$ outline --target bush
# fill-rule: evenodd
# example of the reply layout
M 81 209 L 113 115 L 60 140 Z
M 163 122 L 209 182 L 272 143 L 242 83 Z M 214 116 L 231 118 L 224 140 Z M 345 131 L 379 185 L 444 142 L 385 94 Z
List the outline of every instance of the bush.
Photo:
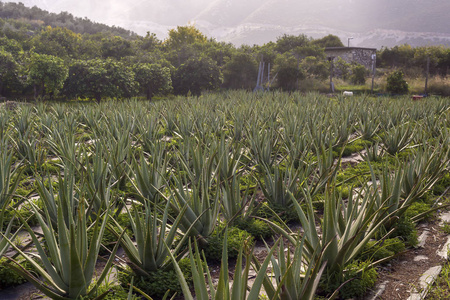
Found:
M 26 281 L 23 277 L 19 275 L 11 269 L 8 266 L 8 260 L 5 258 L 1 258 L 0 261 L 0 289 L 2 289 L 19 285 L 25 283 Z
M 394 255 L 399 253 L 405 250 L 405 244 L 398 238 L 394 238 L 390 239 L 387 239 L 381 242 L 377 241 L 369 241 L 365 247 L 360 257 L 361 261 L 367 261 L 369 260 L 374 262 Z
M 340 297 L 343 299 L 348 299 L 358 297 L 364 295 L 368 289 L 373 288 L 377 279 L 377 272 L 374 267 L 369 267 L 369 262 L 354 262 L 348 266 L 345 272 L 344 277 L 344 282 L 350 279 L 355 279 L 350 281 L 343 286 L 340 291 Z
M 275 204 L 269 203 L 263 203 L 257 211 L 256 216 L 273 221 L 273 220 L 277 220 L 274 216 L 274 212 L 276 213 L 283 222 L 288 223 L 292 221 L 298 221 L 298 216 L 295 209 L 291 206 L 292 207 L 287 207 Z
M 148 277 L 140 276 L 136 276 L 134 280 L 134 286 L 135 286 L 151 297 L 158 299 L 162 298 L 168 290 L 170 290 L 169 297 L 170 297 L 176 293 L 181 296 L 182 292 L 181 287 L 175 270 L 174 270 L 172 266 L 165 270 L 161 269 L 150 273 Z M 192 272 L 189 258 L 183 258 L 178 263 L 180 268 L 183 273 L 186 280 L 190 286 L 192 283 Z M 121 286 L 126 290 L 128 289 L 134 273 L 128 267 L 126 270 L 118 273 L 118 278 Z
M 395 71 L 388 75 L 387 80 L 387 85 L 386 87 L 387 91 L 396 94 L 404 94 L 408 92 L 409 91 L 409 87 L 407 82 L 405 81 L 403 72 L 401 71 Z
M 366 69 L 363 65 L 358 64 L 354 66 L 353 65 L 351 79 L 352 84 L 365 84 L 366 78 L 366 74 L 367 70 Z
M 266 239 L 271 237 L 274 233 L 268 223 L 262 220 L 258 219 L 248 218 L 250 219 L 241 220 L 237 222 L 236 227 L 249 233 L 254 237 L 257 239 Z M 273 221 L 271 222 L 275 222 L 277 221 Z
M 236 258 L 238 254 L 243 242 L 247 240 L 247 241 L 252 244 L 254 239 L 251 234 L 244 230 L 242 230 L 236 227 L 228 227 L 228 238 L 227 242 L 228 250 L 227 248 L 229 258 Z M 208 244 L 204 248 L 205 256 L 208 260 L 215 261 L 220 260 L 222 256 L 223 244 L 223 226 L 217 226 L 215 230 L 212 235 L 208 239 Z
M 418 237 L 414 222 L 412 222 L 410 218 L 405 216 L 402 216 L 397 222 L 395 226 L 395 229 L 391 236 L 394 237 L 398 237 L 405 241 L 405 244 L 409 246 L 413 246 L 417 245 L 418 241 Z
M 421 214 L 428 212 L 423 218 L 426 220 L 432 217 L 434 213 L 430 211 L 432 208 L 430 204 L 421 201 L 417 201 L 413 203 L 412 203 L 405 212 L 405 217 L 409 219 Z

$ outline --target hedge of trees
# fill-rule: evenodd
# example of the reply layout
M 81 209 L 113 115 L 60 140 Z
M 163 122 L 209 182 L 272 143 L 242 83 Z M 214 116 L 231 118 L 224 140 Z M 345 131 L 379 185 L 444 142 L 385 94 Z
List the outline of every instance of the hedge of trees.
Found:
M 106 97 L 120 98 L 140 95 L 149 99 L 156 95 L 170 93 L 200 95 L 201 91 L 220 88 L 235 89 L 251 89 L 255 87 L 260 60 L 271 66 L 273 82 L 272 87 L 288 90 L 298 89 L 300 81 L 309 78 L 324 80 L 329 74 L 329 64 L 324 53 L 325 46 L 344 46 L 338 37 L 331 35 L 316 40 L 303 35 L 284 35 L 262 46 L 235 46 L 231 44 L 209 39 L 193 26 L 180 26 L 169 31 L 168 38 L 162 42 L 152 32 L 143 37 L 117 27 L 111 27 L 75 17 L 67 13 L 53 14 L 34 7 L 29 9 L 22 4 L 0 2 L 0 95 L 12 97 L 82 99 L 94 99 L 98 101 Z M 431 56 L 431 73 L 446 75 L 450 64 L 450 51 L 446 48 L 437 47 L 415 48 L 401 46 L 390 49 L 381 49 L 377 63 L 382 67 L 423 67 L 424 60 Z M 343 77 L 354 73 L 358 66 L 337 63 Z

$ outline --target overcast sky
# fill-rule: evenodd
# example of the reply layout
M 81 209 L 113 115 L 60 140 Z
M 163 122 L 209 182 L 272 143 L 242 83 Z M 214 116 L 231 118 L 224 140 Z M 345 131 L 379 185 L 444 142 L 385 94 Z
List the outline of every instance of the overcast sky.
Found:
M 385 42 L 375 40 L 370 35 L 380 35 L 391 44 L 402 43 L 405 34 L 413 33 L 412 39 L 417 39 L 417 34 L 436 33 L 433 43 L 440 43 L 441 35 L 445 34 L 444 39 L 450 40 L 450 19 L 447 15 L 450 11 L 450 0 L 136 0 L 132 1 L 114 0 L 23 0 L 11 2 L 21 2 L 28 6 L 36 6 L 52 12 L 66 11 L 77 17 L 87 17 L 94 21 L 124 27 L 144 36 L 147 31 L 155 33 L 163 40 L 167 35 L 168 29 L 175 27 L 193 23 L 208 36 L 237 43 L 258 43 L 270 41 L 283 34 L 297 34 L 304 33 L 310 36 L 317 37 L 332 33 L 346 39 L 347 36 L 355 36 L 353 44 L 369 45 L 364 41 L 370 38 L 373 45 L 386 45 Z M 421 40 L 431 38 L 431 35 L 420 37 Z M 393 37 L 389 35 L 392 30 L 397 31 Z

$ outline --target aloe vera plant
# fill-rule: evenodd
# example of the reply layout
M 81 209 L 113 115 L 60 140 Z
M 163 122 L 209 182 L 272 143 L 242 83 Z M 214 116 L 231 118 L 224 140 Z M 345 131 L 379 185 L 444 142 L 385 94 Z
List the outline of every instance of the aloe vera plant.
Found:
M 111 191 L 113 184 L 112 174 L 104 156 L 104 152 L 100 143 L 96 145 L 95 149 L 90 156 L 87 151 L 83 151 L 83 157 L 91 157 L 92 161 L 92 165 L 88 166 L 80 166 L 80 175 L 82 182 L 81 184 L 84 188 L 84 192 L 90 204 L 97 215 L 101 215 L 106 208 L 111 208 L 113 207 Z
M 149 273 L 162 269 L 166 269 L 172 265 L 169 255 L 172 251 L 165 246 L 173 246 L 176 239 L 179 235 L 178 231 L 181 220 L 182 221 L 185 208 L 180 212 L 172 224 L 169 224 L 169 213 L 170 203 L 166 205 L 161 218 L 157 218 L 157 208 L 153 204 L 153 210 L 148 200 L 143 205 L 145 210 L 141 213 L 135 208 L 132 213 L 127 209 L 130 221 L 131 228 L 134 238 L 125 232 L 121 238 L 121 234 L 125 230 L 113 219 L 114 226 L 110 225 L 109 228 L 117 237 L 127 256 L 131 268 L 136 275 L 144 277 L 149 276 Z M 185 235 L 180 241 L 174 251 L 174 253 L 179 253 L 179 251 L 184 245 L 183 241 L 188 238 Z
M 5 215 L 5 214 L 8 209 L 19 181 L 20 169 L 16 168 L 13 169 L 12 162 L 12 153 L 8 153 L 5 139 L 0 142 L 0 203 L 0 228 L 2 235 L 0 238 L 0 255 L 1 257 L 8 248 L 7 238 L 13 239 L 17 233 L 12 234 L 11 230 L 12 230 L 13 219 L 9 220 L 9 223 L 4 230 L 4 226 L 7 221 Z
M 249 138 L 250 146 L 254 159 L 254 163 L 259 166 L 265 165 L 268 166 L 273 166 L 275 162 L 277 154 L 276 145 L 277 145 L 278 135 L 272 127 L 267 130 L 268 131 L 259 129 L 255 124 L 249 130 L 248 134 Z
M 402 195 L 406 197 L 410 196 L 416 199 L 422 197 L 426 191 L 428 191 L 444 174 L 448 167 L 448 153 L 438 148 L 433 150 L 428 147 L 424 148 L 420 147 L 415 154 L 407 163 L 403 165 Z
M 114 248 L 100 276 L 93 282 L 98 254 L 101 246 L 101 240 L 107 224 L 109 216 L 107 212 L 102 218 L 98 218 L 94 224 L 92 238 L 88 239 L 88 227 L 83 205 L 78 208 L 77 218 L 70 218 L 68 225 L 63 212 L 62 206 L 58 205 L 57 226 L 52 225 L 51 217 L 46 210 L 42 215 L 36 206 L 30 202 L 32 208 L 43 231 L 43 243 L 48 251 L 45 250 L 39 238 L 24 220 L 22 220 L 24 226 L 29 233 L 37 250 L 37 254 L 26 253 L 19 249 L 12 240 L 4 237 L 9 243 L 38 273 L 39 277 L 23 268 L 20 264 L 12 259 L 11 268 L 30 282 L 43 293 L 50 298 L 59 300 L 76 299 L 82 297 L 102 299 L 105 295 L 96 295 L 97 288 L 106 277 L 113 262 L 118 244 Z M 35 257 L 40 260 L 41 265 L 35 261 Z
M 260 183 L 261 190 L 263 191 L 265 197 L 272 205 L 282 207 L 289 210 L 292 206 L 292 198 L 289 193 L 291 193 L 298 196 L 294 198 L 298 198 L 300 191 L 300 186 L 302 183 L 297 181 L 302 181 L 307 178 L 309 174 L 300 174 L 303 176 L 299 176 L 300 171 L 298 168 L 297 170 L 288 167 L 286 170 L 280 170 L 279 168 L 275 168 L 273 175 L 272 174 L 268 167 L 264 165 L 264 184 Z
M 228 224 L 233 224 L 237 221 L 242 221 L 242 220 L 250 217 L 253 211 L 255 198 L 249 195 L 249 190 L 248 186 L 245 191 L 241 191 L 240 183 L 240 175 L 234 174 L 231 180 L 224 182 L 221 186 L 222 197 L 221 201 L 222 209 L 221 207 L 222 216 L 227 223 Z
M 62 212 L 62 216 L 66 225 L 69 226 L 73 220 L 77 218 L 77 212 L 79 212 L 79 207 L 84 204 L 85 200 L 83 196 L 84 191 L 81 187 L 76 185 L 75 172 L 71 166 L 64 169 L 64 176 L 59 175 L 57 184 L 59 188 L 56 195 L 53 189 L 53 181 L 51 177 L 47 177 L 49 187 L 47 188 L 44 179 L 37 177 L 36 180 L 38 193 L 45 206 L 46 213 L 51 221 L 56 225 L 59 217 L 58 215 L 60 209 Z M 88 211 L 87 214 L 93 213 L 92 211 Z
M 172 188 L 170 197 L 166 199 L 177 215 L 182 215 L 179 228 L 186 234 L 198 237 L 202 243 L 207 243 L 205 239 L 212 234 L 216 226 L 220 210 L 220 191 L 217 189 L 215 196 L 211 197 L 205 183 L 201 182 L 198 186 L 194 185 L 188 190 L 176 176 L 175 178 L 176 188 Z M 184 214 L 181 213 L 185 210 Z
M 217 287 L 213 283 L 212 278 L 208 267 L 205 268 L 197 245 L 195 242 L 195 252 L 189 244 L 189 254 L 195 293 L 195 297 L 191 292 L 184 276 L 174 257 L 171 255 L 182 289 L 184 297 L 191 300 L 195 299 L 204 300 L 216 299 L 229 300 L 235 299 L 250 300 L 255 300 L 259 299 L 269 263 L 276 245 L 269 252 L 267 257 L 258 269 L 258 273 L 252 286 L 249 286 L 249 273 L 251 266 L 251 261 L 252 257 L 251 250 L 245 245 L 240 248 L 235 268 L 233 281 L 231 282 L 229 277 L 227 243 L 227 232 L 225 232 L 224 243 L 219 277 Z M 245 256 L 245 266 L 243 261 Z M 207 282 L 205 279 L 206 272 Z
M 14 142 L 14 146 L 21 159 L 25 160 L 30 166 L 33 170 L 41 170 L 41 167 L 45 162 L 47 158 L 48 152 L 41 138 L 35 136 L 27 131 L 23 137 L 19 131 L 17 138 Z
M 383 143 L 385 151 L 390 154 L 393 155 L 402 151 L 407 148 L 414 137 L 415 129 L 412 124 L 404 124 L 403 126 L 396 127 L 385 133 L 382 138 Z
M 381 124 L 379 118 L 373 110 L 361 110 L 359 114 L 358 129 L 358 131 L 361 137 L 366 140 L 370 140 L 375 137 L 379 130 L 380 130 Z
M 327 248 L 322 249 L 322 253 L 317 253 L 314 260 L 307 263 L 303 255 L 305 238 L 297 238 L 292 255 L 290 250 L 285 250 L 291 248 L 285 246 L 281 239 L 276 258 L 273 254 L 271 257 L 272 270 L 274 281 L 267 274 L 263 282 L 265 291 L 270 299 L 306 299 L 310 300 L 314 299 L 323 273 L 328 262 L 322 262 L 323 251 Z M 253 258 L 259 274 L 259 264 L 257 260 Z
M 0 140 L 0 207 L 4 208 L 11 200 L 18 185 L 21 172 L 20 163 L 16 164 L 16 166 L 13 165 L 13 155 L 12 151 L 8 151 L 7 139 L 3 139 L 5 140 Z
M 148 163 L 142 151 L 140 154 L 139 163 L 134 157 L 132 161 L 131 173 L 134 173 L 132 184 L 137 193 L 143 202 L 147 200 L 153 203 L 158 203 L 160 198 L 160 190 L 163 186 L 165 182 L 165 175 L 167 171 L 168 158 L 167 160 L 164 147 L 159 144 L 152 145 L 152 154 L 150 158 L 150 162 Z
M 355 196 L 352 190 L 346 203 L 333 193 L 326 193 L 323 219 L 317 228 L 317 217 L 312 206 L 312 200 L 309 194 L 305 192 L 306 200 L 306 212 L 293 198 L 293 203 L 299 217 L 304 233 L 305 238 L 303 254 L 307 262 L 321 265 L 326 262 L 325 275 L 334 279 L 338 282 L 342 283 L 343 277 L 342 273 L 346 265 L 352 262 L 371 238 L 373 237 L 379 228 L 393 217 L 393 213 L 386 216 L 381 215 L 382 210 L 373 210 L 374 203 L 373 196 L 368 193 L 361 195 Z M 292 244 L 298 243 L 293 231 L 283 229 L 275 224 L 271 224 Z

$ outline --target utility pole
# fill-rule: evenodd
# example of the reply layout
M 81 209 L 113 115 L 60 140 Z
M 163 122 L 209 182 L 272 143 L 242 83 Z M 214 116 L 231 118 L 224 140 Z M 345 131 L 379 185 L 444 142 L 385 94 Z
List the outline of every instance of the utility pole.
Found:
M 330 62 L 330 92 L 333 93 L 334 93 L 335 90 L 334 89 L 333 79 L 334 65 L 334 57 L 328 57 L 328 58 Z
M 353 37 L 349 37 L 348 40 L 348 47 L 350 47 L 350 40 L 354 38 Z
M 372 77 L 371 90 L 372 95 L 373 93 L 374 85 L 374 81 L 376 69 L 376 54 L 372 54 Z
M 428 93 L 428 83 L 429 73 L 430 61 L 430 57 L 428 54 L 427 58 L 426 75 L 425 85 L 425 89 L 424 94 L 427 95 Z

